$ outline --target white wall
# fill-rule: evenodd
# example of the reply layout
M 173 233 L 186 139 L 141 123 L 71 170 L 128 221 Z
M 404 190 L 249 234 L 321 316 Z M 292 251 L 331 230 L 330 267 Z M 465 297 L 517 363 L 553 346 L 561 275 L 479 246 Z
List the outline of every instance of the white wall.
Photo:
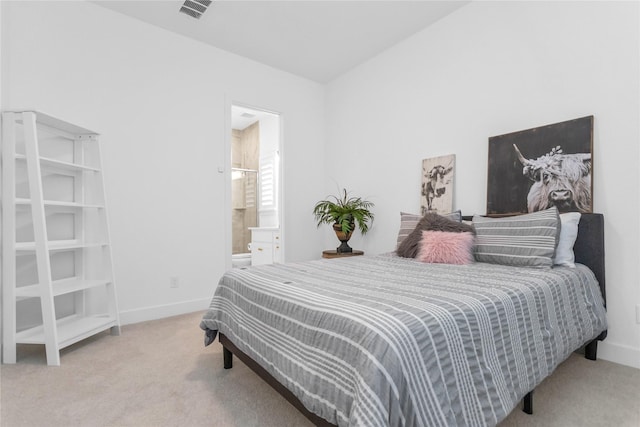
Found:
M 421 159 L 452 153 L 457 154 L 454 205 L 468 215 L 485 212 L 488 137 L 594 114 L 594 211 L 605 214 L 606 238 L 609 336 L 600 348 L 600 357 L 640 368 L 640 325 L 635 324 L 635 304 L 640 303 L 639 266 L 638 190 L 628 191 L 639 183 L 638 169 L 639 149 L 639 15 L 637 2 L 474 2 L 330 83 L 327 89 L 327 170 L 326 189 L 333 192 L 336 182 L 375 202 L 376 222 L 367 237 L 354 236 L 352 246 L 373 253 L 393 250 L 399 223 L 399 211 L 419 212 Z M 325 245 L 333 244 L 336 238 L 327 231 Z
M 4 47 L 1 53 L 4 65 L 2 92 L 5 109 L 36 109 L 101 133 L 119 305 L 125 323 L 206 308 L 231 253 L 229 173 L 218 173 L 218 166 L 228 169 L 231 151 L 224 145 L 230 134 L 230 110 L 232 101 L 278 112 L 283 116 L 285 201 L 285 260 L 316 258 L 321 236 L 316 231 L 310 209 L 323 191 L 324 90 L 322 86 L 149 25 L 87 2 L 2 2 Z M 179 276 L 180 288 L 169 289 L 169 276 Z M 312 165 L 304 161 L 309 157 L 316 159 Z
M 119 304 L 125 321 L 139 321 L 205 307 L 230 254 L 227 176 L 216 171 L 219 165 L 227 168 L 230 156 L 225 145 L 232 101 L 279 112 L 283 115 L 284 238 L 287 261 L 317 258 L 321 250 L 337 245 L 330 226 L 317 231 L 310 212 L 316 201 L 342 186 L 377 203 L 375 225 L 364 239 L 356 232 L 351 245 L 371 253 L 393 250 L 401 210 L 418 212 L 421 159 L 455 152 L 457 167 L 455 205 L 466 214 L 484 213 L 486 196 L 487 137 L 592 114 L 595 118 L 594 176 L 595 210 L 606 215 L 609 336 L 601 348 L 601 357 L 635 366 L 640 365 L 640 327 L 634 323 L 634 305 L 640 303 L 638 250 L 640 233 L 637 215 L 640 194 L 623 183 L 640 183 L 637 165 L 639 132 L 638 3 L 474 2 L 326 86 L 322 86 L 165 31 L 86 2 L 54 2 L 1 2 L 2 35 L 1 98 L 4 109 L 37 109 L 102 133 Z M 181 288 L 169 289 L 169 276 L 180 276 Z

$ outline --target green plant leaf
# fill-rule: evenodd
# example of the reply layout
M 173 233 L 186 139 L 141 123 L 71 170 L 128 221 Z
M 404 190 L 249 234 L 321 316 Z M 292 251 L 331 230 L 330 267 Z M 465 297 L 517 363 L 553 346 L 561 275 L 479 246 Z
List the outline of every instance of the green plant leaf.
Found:
M 351 232 L 356 224 L 363 235 L 367 233 L 374 219 L 374 215 L 371 211 L 375 204 L 359 197 L 350 197 L 346 189 L 343 189 L 340 196 L 327 196 L 327 199 L 317 202 L 313 210 L 313 213 L 317 222 L 317 227 L 323 224 L 327 224 L 331 225 L 335 224 L 340 225 L 343 232 L 347 233 Z

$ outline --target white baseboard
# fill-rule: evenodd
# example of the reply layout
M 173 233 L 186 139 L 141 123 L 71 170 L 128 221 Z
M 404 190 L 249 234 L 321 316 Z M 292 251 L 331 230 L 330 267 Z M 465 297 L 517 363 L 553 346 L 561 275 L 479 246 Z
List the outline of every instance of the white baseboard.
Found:
M 598 342 L 597 358 L 632 367 L 640 370 L 640 349 L 609 342 L 606 340 L 602 342 Z
M 155 320 L 178 315 L 190 313 L 197 311 L 203 311 L 208 308 L 211 300 L 210 298 L 196 300 L 186 301 L 173 304 L 169 304 L 142 308 L 120 312 L 120 319 L 121 325 L 133 324 L 145 321 Z

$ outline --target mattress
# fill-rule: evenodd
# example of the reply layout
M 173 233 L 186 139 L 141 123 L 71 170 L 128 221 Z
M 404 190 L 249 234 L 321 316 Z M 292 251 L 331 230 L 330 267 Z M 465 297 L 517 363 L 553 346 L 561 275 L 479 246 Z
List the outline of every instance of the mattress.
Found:
M 575 350 L 596 337 L 607 328 L 603 300 L 595 277 L 587 267 L 521 268 L 482 263 L 463 265 L 427 264 L 389 254 L 262 266 L 230 270 L 220 280 L 210 305 L 201 322 L 207 344 L 220 332 L 296 395 L 308 410 L 338 426 L 494 426 L 507 416 L 525 394 L 532 390 Z

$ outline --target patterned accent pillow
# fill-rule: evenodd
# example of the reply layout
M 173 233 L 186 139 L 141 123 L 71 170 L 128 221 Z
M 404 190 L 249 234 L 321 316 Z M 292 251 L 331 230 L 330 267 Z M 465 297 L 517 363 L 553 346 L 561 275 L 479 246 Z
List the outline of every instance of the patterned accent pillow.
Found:
M 423 216 L 422 215 L 400 212 L 401 218 L 401 223 L 397 239 L 397 243 L 396 248 L 400 245 L 405 238 L 415 229 L 418 223 Z M 452 220 L 460 222 L 462 219 L 461 211 L 460 210 L 445 214 L 442 215 Z
M 474 232 L 473 227 L 434 213 L 428 213 L 422 217 L 414 229 L 399 245 L 397 251 L 398 256 L 409 258 L 414 258 L 417 256 L 422 238 L 422 230 L 454 232 Z
M 546 210 L 517 216 L 498 218 L 490 218 L 479 216 L 473 216 L 473 222 L 476 232 L 475 261 L 514 266 L 539 267 L 552 267 L 554 256 L 560 233 L 561 225 L 558 211 L 556 206 Z
M 474 244 L 474 234 L 470 232 L 455 232 L 433 231 L 425 230 L 421 232 L 423 237 L 421 242 L 419 251 L 416 259 L 422 262 L 431 263 L 435 263 L 456 264 L 460 265 L 465 264 L 470 264 L 474 262 L 473 248 Z

